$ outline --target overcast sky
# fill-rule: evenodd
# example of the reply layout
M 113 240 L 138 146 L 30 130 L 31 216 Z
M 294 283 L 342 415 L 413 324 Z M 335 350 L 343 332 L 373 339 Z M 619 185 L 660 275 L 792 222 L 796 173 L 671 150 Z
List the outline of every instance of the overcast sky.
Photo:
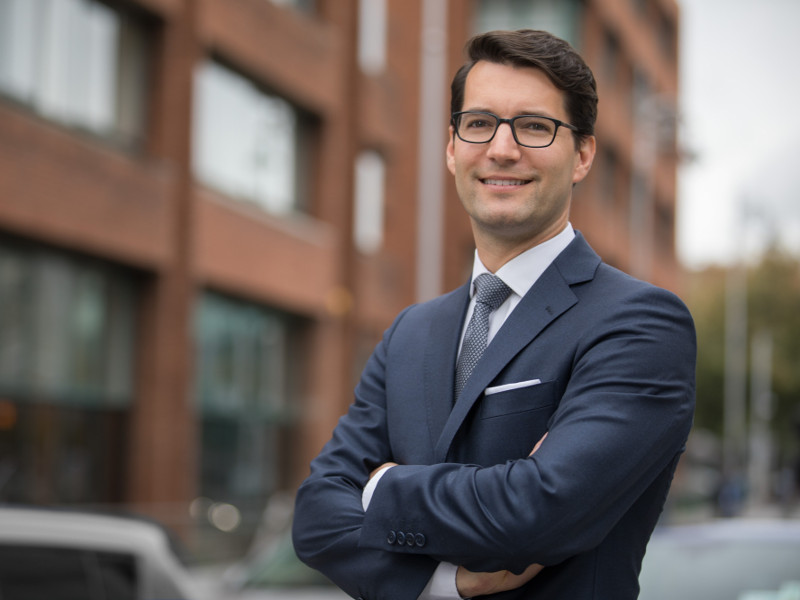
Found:
M 800 253 L 800 0 L 678 0 L 681 12 L 681 105 L 683 146 L 695 155 L 695 159 L 682 167 L 679 177 L 678 218 L 678 246 L 681 259 L 690 267 L 733 261 L 741 250 L 753 256 L 769 237 L 780 236 L 783 244 Z

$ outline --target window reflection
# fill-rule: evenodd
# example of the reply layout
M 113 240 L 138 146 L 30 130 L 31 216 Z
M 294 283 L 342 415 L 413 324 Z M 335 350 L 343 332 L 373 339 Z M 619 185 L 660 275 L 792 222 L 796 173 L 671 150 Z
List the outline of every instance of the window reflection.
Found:
M 373 151 L 368 151 L 360 153 L 356 160 L 355 168 L 354 239 L 356 247 L 363 253 L 368 254 L 377 252 L 382 246 L 384 233 L 385 191 L 385 162 L 379 153 Z
M 309 14 L 313 13 L 316 9 L 316 0 L 271 0 L 272 3 L 281 6 L 291 7 L 296 10 Z
M 203 495 L 218 501 L 232 502 L 244 512 L 263 510 L 263 497 L 277 489 L 281 470 L 280 451 L 291 416 L 289 399 L 292 393 L 291 373 L 298 367 L 290 357 L 294 355 L 293 341 L 298 331 L 295 320 L 277 311 L 207 291 L 200 299 L 195 327 L 198 355 L 196 366 L 197 379 L 196 390 L 199 416 L 201 421 L 200 488 Z
M 576 0 L 479 0 L 477 4 L 476 16 L 474 26 L 476 32 L 482 32 L 500 29 L 518 29 L 523 28 L 544 29 L 558 36 L 575 45 L 578 38 L 580 3 Z
M 204 183 L 234 198 L 252 201 L 268 211 L 277 214 L 286 214 L 299 208 L 301 202 L 297 182 L 298 160 L 302 124 L 297 110 L 286 100 L 266 93 L 249 80 L 216 62 L 208 61 L 199 66 L 195 79 L 193 165 L 196 176 Z
M 148 41 L 146 31 L 142 23 L 123 12 L 95 0 L 3 0 L 0 4 L 0 91 L 46 116 L 70 126 L 81 128 L 126 144 L 140 143 L 144 130 L 144 106 Z
M 359 0 L 358 62 L 361 68 L 365 73 L 373 75 L 380 74 L 386 68 L 387 56 L 387 37 L 388 33 L 387 10 L 386 0 Z
M 33 503 L 110 502 L 122 499 L 122 473 L 126 458 L 128 411 L 133 399 L 134 339 L 137 280 L 133 274 L 102 262 L 59 252 L 29 243 L 3 240 L 0 244 L 0 422 L 0 501 Z

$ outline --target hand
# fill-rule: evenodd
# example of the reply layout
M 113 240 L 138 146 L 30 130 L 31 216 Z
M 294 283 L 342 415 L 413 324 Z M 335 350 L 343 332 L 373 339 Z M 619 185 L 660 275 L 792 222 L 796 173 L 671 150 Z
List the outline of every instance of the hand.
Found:
M 371 479 L 381 470 L 386 467 L 389 467 L 398 466 L 398 464 L 393 462 L 386 462 L 373 470 L 370 474 L 369 479 Z
M 532 456 L 540 447 L 547 436 L 547 432 L 545 432 L 545 433 L 542 437 L 536 444 L 533 449 L 528 456 Z
M 494 572 L 472 572 L 462 566 L 458 566 L 456 577 L 456 585 L 458 593 L 463 597 L 468 598 L 507 591 L 520 587 L 528 582 L 542 570 L 544 566 L 537 564 L 532 564 L 523 573 L 516 575 L 506 570 Z
M 529 581 L 543 569 L 543 565 L 532 564 L 522 574 L 516 575 L 506 570 L 494 572 L 471 572 L 462 566 L 458 567 L 456 579 L 457 590 L 462 597 L 470 597 L 483 595 L 516 589 Z M 547 436 L 546 432 L 528 455 L 533 455 L 540 447 Z

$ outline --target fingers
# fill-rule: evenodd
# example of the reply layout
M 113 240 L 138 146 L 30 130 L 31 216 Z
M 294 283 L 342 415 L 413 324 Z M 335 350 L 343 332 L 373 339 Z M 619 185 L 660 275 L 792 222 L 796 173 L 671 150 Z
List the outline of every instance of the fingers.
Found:
M 461 566 L 457 569 L 456 584 L 459 594 L 464 597 L 470 597 L 502 592 L 515 589 L 527 583 L 543 569 L 542 565 L 532 563 L 523 573 L 516 575 L 506 570 L 494 572 L 472 572 Z
M 540 447 L 547 436 L 547 431 L 542 437 L 536 444 L 531 452 L 529 456 L 534 454 Z
M 381 465 L 375 469 L 371 472 L 369 478 L 372 479 L 378 472 L 387 467 L 399 466 L 397 465 L 399 464 L 392 462 L 388 462 Z

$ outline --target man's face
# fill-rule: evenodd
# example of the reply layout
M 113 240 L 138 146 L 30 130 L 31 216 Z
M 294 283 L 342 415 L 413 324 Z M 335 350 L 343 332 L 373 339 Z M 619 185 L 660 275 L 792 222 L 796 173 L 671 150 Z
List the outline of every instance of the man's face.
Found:
M 595 149 L 595 140 L 591 136 L 577 146 L 570 130 L 560 127 L 552 144 L 544 148 L 530 148 L 517 145 L 508 124 L 501 124 L 492 140 L 483 144 L 467 143 L 455 136 L 452 127 L 446 153 L 448 167 L 454 177 L 460 199 L 470 217 L 477 244 L 483 241 L 497 243 L 523 250 L 545 241 L 562 231 L 568 220 L 573 184 L 582 180 L 590 169 Z M 563 93 L 538 69 L 480 61 L 471 70 L 466 80 L 463 110 L 492 112 L 502 118 L 510 118 L 524 114 L 542 115 L 568 122 Z

